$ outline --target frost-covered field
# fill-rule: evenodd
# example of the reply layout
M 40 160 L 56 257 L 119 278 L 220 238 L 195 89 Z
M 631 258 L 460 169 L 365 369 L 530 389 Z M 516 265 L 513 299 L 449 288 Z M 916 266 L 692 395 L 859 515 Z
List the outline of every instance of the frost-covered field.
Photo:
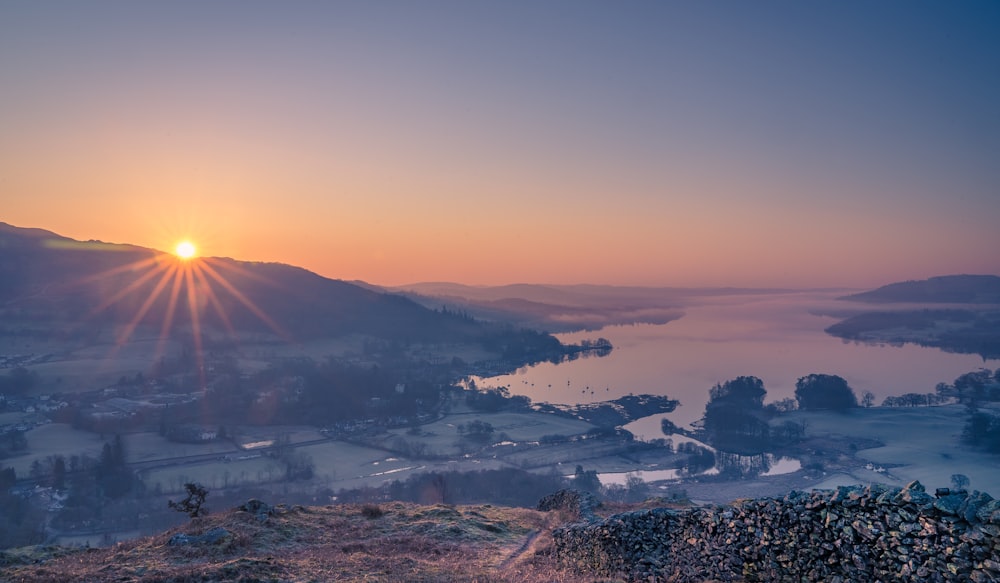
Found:
M 967 415 L 965 407 L 958 404 L 932 407 L 882 408 L 857 409 L 846 414 L 796 412 L 793 418 L 798 421 L 805 421 L 809 435 L 835 434 L 879 441 L 884 446 L 857 451 L 859 460 L 871 462 L 875 468 L 885 467 L 886 473 L 864 470 L 852 473 L 833 475 L 816 486 L 825 488 L 843 484 L 874 482 L 901 485 L 917 479 L 929 489 L 950 486 L 952 474 L 963 474 L 969 478 L 969 488 L 984 491 L 1000 497 L 1000 456 L 984 453 L 970 448 L 959 441 Z

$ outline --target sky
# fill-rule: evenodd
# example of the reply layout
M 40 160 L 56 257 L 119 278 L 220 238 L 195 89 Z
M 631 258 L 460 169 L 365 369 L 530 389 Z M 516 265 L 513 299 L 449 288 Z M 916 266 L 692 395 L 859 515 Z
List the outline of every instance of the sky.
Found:
M 944 274 L 1000 272 L 1000 2 L 605 1 L 364 1 L 68 2 L 0 0 L 0 222 L 52 230 L 65 236 L 170 249 L 183 237 L 195 242 L 201 254 L 295 264 L 329 277 L 388 285 L 437 280 L 488 285 L 520 282 L 684 286 L 868 287 Z

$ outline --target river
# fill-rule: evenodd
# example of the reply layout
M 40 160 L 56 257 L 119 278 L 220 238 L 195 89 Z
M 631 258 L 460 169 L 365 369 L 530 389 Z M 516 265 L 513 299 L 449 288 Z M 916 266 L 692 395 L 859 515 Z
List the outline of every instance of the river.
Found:
M 574 404 L 604 401 L 630 394 L 659 394 L 678 399 L 682 406 L 665 417 L 682 427 L 702 417 L 711 386 L 744 374 L 761 377 L 767 390 L 766 403 L 793 396 L 796 379 L 811 373 L 836 374 L 846 379 L 860 400 L 863 391 L 872 391 L 879 405 L 885 397 L 909 392 L 932 393 L 939 382 L 951 382 L 960 374 L 984 367 L 994 369 L 1000 367 L 1000 360 L 986 360 L 976 355 L 956 354 L 914 345 L 896 346 L 850 343 L 824 333 L 824 329 L 839 319 L 816 314 L 833 309 L 874 309 L 865 305 L 834 299 L 843 292 L 808 291 L 707 297 L 685 307 L 684 317 L 662 325 L 641 324 L 607 327 L 595 332 L 579 332 L 557 335 L 567 344 L 600 337 L 608 338 L 615 347 L 609 356 L 584 358 L 558 364 L 544 363 L 520 369 L 512 374 L 475 380 L 481 386 L 507 386 L 512 394 L 528 395 L 533 401 L 560 404 Z M 628 425 L 639 438 L 661 437 L 658 416 Z

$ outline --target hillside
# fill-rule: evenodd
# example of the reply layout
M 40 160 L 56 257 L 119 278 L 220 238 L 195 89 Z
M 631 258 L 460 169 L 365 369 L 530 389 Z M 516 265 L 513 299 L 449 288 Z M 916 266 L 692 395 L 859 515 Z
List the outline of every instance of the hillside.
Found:
M 838 299 L 880 305 L 878 310 L 861 310 L 826 328 L 827 333 L 846 340 L 874 343 L 901 345 L 910 343 L 958 353 L 977 354 L 986 359 L 1000 358 L 1000 277 L 989 275 L 956 275 L 936 277 L 925 280 L 894 283 L 866 292 L 845 296 Z
M 44 230 L 18 228 L 0 222 L 0 311 L 6 328 L 54 327 L 69 334 L 108 325 L 147 325 L 172 331 L 195 325 L 221 331 L 267 333 L 297 341 L 359 333 L 394 340 L 467 342 L 481 337 L 486 331 L 482 325 L 465 318 L 433 311 L 399 295 L 371 291 L 343 281 L 329 279 L 300 268 L 283 264 L 247 262 L 224 258 L 200 258 L 185 262 L 169 254 L 136 246 L 73 240 Z
M 397 582 L 574 582 L 587 580 L 556 571 L 552 556 L 543 550 L 550 542 L 549 533 L 559 516 L 531 510 L 490 506 L 422 506 L 400 503 L 381 504 L 267 508 L 248 505 L 236 509 L 193 519 L 190 523 L 156 536 L 121 543 L 109 548 L 72 550 L 49 547 L 0 552 L 0 580 L 21 583 L 94 582 L 296 581 Z
M 974 304 L 1000 304 L 1000 277 L 993 275 L 952 275 L 933 277 L 925 280 L 900 282 L 886 285 L 870 291 L 845 296 L 840 299 L 872 303 L 951 303 Z
M 565 489 L 541 499 L 536 510 L 492 506 L 423 506 L 401 503 L 275 508 L 254 499 L 233 510 L 198 518 L 162 534 L 98 549 L 29 548 L 0 553 L 0 578 L 19 583 L 87 581 L 91 582 L 310 581 L 581 583 L 585 581 L 666 581 L 698 583 L 709 581 L 857 581 L 915 580 L 988 582 L 1000 578 L 1000 502 L 984 493 L 939 489 L 932 495 L 916 480 L 899 489 L 880 485 L 840 487 L 834 490 L 789 493 L 783 497 L 736 501 L 730 505 L 698 507 L 665 507 L 658 498 L 630 507 L 601 507 L 592 496 Z
M 471 286 L 453 283 L 418 283 L 384 289 L 402 294 L 427 307 L 445 306 L 488 321 L 509 322 L 555 333 L 582 330 L 597 330 L 608 325 L 649 324 L 664 324 L 682 317 L 686 306 L 706 296 L 725 296 L 783 292 L 775 289 L 646 287 L 599 285 L 553 285 L 519 284 L 496 286 Z

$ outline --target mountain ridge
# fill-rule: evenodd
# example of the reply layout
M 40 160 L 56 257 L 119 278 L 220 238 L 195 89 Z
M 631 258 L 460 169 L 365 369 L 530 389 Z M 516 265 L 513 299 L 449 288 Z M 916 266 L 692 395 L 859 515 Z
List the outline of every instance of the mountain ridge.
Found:
M 99 323 L 123 325 L 145 309 L 137 323 L 160 325 L 171 311 L 186 324 L 191 324 L 190 301 L 198 301 L 202 312 L 199 324 L 242 331 L 284 333 L 301 338 L 362 332 L 384 337 L 442 340 L 475 337 L 483 331 L 477 323 L 430 310 L 398 294 L 381 293 L 284 263 L 243 261 L 219 257 L 196 258 L 186 262 L 160 251 L 127 244 L 75 240 L 43 229 L 17 227 L 0 222 L 0 307 L 8 314 L 30 315 L 46 321 L 83 319 Z M 192 297 L 193 290 L 211 291 L 214 297 Z M 171 274 L 184 273 L 178 282 L 162 283 Z M 190 264 L 194 275 L 179 271 Z M 171 285 L 179 288 L 170 301 Z
M 1000 276 L 988 274 L 961 274 L 932 277 L 924 280 L 914 280 L 891 283 L 869 291 L 844 296 L 839 299 L 872 303 L 939 303 L 1000 304 Z

